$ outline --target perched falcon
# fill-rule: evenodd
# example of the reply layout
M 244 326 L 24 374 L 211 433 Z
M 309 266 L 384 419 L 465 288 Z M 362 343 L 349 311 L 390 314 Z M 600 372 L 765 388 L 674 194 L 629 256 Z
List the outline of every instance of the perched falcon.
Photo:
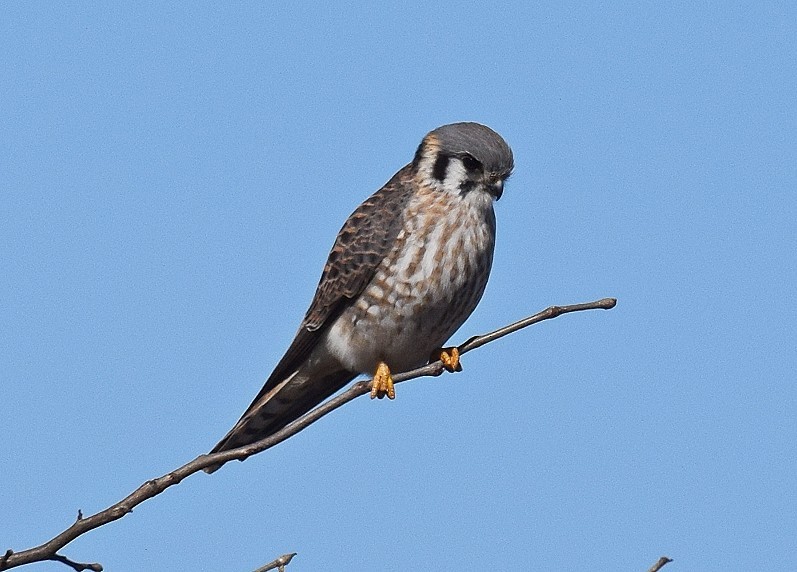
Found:
M 331 396 L 359 374 L 373 374 L 371 397 L 395 397 L 391 374 L 426 364 L 430 356 L 441 359 L 449 370 L 459 369 L 457 348 L 440 348 L 473 311 L 483 294 L 492 264 L 495 236 L 493 201 L 499 199 L 513 167 L 513 153 L 503 138 L 491 129 L 478 123 L 464 122 L 442 126 L 425 135 L 411 163 L 399 170 L 387 183 L 354 211 L 338 234 L 323 271 L 316 293 L 293 341 L 256 398 L 228 434 L 213 448 L 212 453 L 241 447 L 269 436 Z M 211 473 L 221 465 L 206 468 Z

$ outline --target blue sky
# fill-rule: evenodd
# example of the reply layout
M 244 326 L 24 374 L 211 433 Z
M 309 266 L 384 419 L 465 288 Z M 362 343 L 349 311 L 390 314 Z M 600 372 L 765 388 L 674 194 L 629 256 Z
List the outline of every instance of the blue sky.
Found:
M 645 570 L 663 553 L 675 558 L 668 571 L 783 570 L 797 568 L 797 343 L 797 231 L 797 11 L 789 2 L 578 3 L 407 4 L 250 3 L 95 3 L 5 2 L 0 19 L 0 359 L 4 412 L 0 419 L 0 548 L 22 550 L 50 538 L 76 517 L 103 509 L 138 486 L 208 450 L 237 420 L 289 343 L 308 304 L 335 234 L 352 209 L 407 162 L 424 134 L 440 124 L 471 119 L 494 127 L 513 146 L 517 169 L 497 207 L 498 243 L 492 277 L 481 305 L 453 339 L 456 343 L 552 305 L 617 296 L 615 310 L 571 315 L 530 328 L 466 356 L 463 374 L 403 383 L 394 402 L 357 400 L 277 448 L 211 475 L 195 475 L 123 519 L 74 541 L 63 552 L 76 560 L 99 561 L 109 570 L 251 570 L 288 551 L 298 552 L 289 572 L 325 570 L 575 570 L 596 563 L 604 570 Z M 65 570 L 60 564 L 39 564 L 30 570 Z

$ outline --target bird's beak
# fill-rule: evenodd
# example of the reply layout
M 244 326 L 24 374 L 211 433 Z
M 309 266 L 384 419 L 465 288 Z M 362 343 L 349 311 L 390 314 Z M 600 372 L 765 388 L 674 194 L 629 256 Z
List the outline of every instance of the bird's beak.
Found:
M 498 180 L 494 182 L 487 185 L 488 191 L 495 199 L 495 200 L 499 200 L 503 193 L 504 180 Z

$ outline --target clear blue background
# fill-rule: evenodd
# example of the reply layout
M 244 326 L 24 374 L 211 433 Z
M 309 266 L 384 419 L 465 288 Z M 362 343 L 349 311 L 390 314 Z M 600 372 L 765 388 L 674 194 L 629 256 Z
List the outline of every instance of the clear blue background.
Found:
M 79 508 L 87 515 L 110 505 L 141 484 L 207 451 L 236 421 L 288 344 L 308 304 L 335 234 L 351 210 L 407 162 L 426 131 L 450 121 L 476 120 L 494 127 L 515 151 L 517 170 L 497 207 L 499 241 L 493 273 L 482 304 L 453 340 L 458 342 L 553 305 L 616 296 L 617 309 L 566 316 L 534 327 L 466 356 L 463 374 L 401 384 L 396 402 L 358 400 L 268 453 L 187 480 L 119 521 L 84 536 L 63 550 L 72 559 L 101 562 L 107 570 L 251 570 L 290 550 L 300 553 L 288 570 L 645 570 L 663 553 L 675 558 L 668 571 L 788 570 L 797 568 L 797 303 L 795 292 L 797 249 L 797 13 L 792 2 L 602 3 L 379 4 L 261 3 L 99 3 L 4 2 L 0 11 L 0 448 L 0 550 L 31 548 L 71 524 Z M 30 570 L 66 570 L 53 562 Z

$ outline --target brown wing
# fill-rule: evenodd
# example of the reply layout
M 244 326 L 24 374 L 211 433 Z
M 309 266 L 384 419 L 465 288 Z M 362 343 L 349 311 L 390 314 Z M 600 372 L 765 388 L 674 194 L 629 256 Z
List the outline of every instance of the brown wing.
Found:
M 340 389 L 360 372 L 333 371 L 309 383 L 280 385 L 296 372 L 312 352 L 325 330 L 352 300 L 361 293 L 373 277 L 380 263 L 389 252 L 401 227 L 403 207 L 412 193 L 410 165 L 402 169 L 384 186 L 359 206 L 346 222 L 337 237 L 324 269 L 313 300 L 291 345 L 245 413 L 232 429 L 213 449 L 212 453 L 233 448 L 256 441 L 283 427 Z M 222 465 L 207 467 L 206 472 L 213 472 Z
M 292 343 L 276 367 L 255 401 L 297 368 L 307 358 L 325 329 L 350 302 L 363 291 L 374 275 L 378 266 L 390 250 L 401 227 L 403 208 L 412 193 L 410 164 L 398 172 L 380 189 L 360 205 L 345 222 L 336 239 L 324 268 L 312 302 Z

